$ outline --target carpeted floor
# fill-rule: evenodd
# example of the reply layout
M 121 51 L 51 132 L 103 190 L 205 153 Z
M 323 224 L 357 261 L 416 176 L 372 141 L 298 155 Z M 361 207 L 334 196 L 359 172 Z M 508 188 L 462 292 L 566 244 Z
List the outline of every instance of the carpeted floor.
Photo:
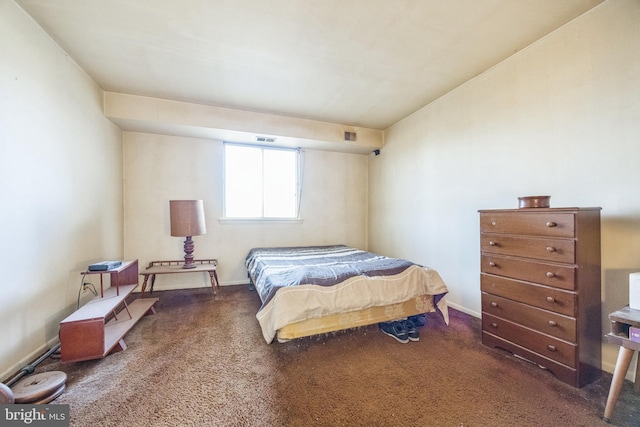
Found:
M 49 359 L 41 364 L 35 372 L 57 370 L 68 373 L 67 389 L 54 403 L 70 404 L 71 426 L 457 426 L 608 426 L 601 419 L 611 379 L 609 374 L 580 390 L 563 384 L 546 371 L 502 351 L 483 347 L 480 341 L 480 320 L 453 310 L 448 328 L 435 314 L 429 316 L 419 342 L 399 343 L 383 334 L 374 326 L 281 344 L 264 342 L 255 317 L 259 304 L 258 296 L 245 286 L 222 287 L 214 301 L 211 289 L 157 292 L 157 314 L 145 317 L 125 338 L 128 349 L 96 361 L 66 364 Z M 640 426 L 640 397 L 633 395 L 632 384 L 626 383 L 610 425 L 623 426 Z

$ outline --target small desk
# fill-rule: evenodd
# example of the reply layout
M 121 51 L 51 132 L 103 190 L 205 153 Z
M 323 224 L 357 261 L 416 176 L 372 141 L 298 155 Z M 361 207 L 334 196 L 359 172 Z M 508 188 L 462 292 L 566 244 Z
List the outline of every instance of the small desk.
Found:
M 635 351 L 640 351 L 640 342 L 631 341 L 629 338 L 629 329 L 631 326 L 640 327 L 640 310 L 630 309 L 628 305 L 608 316 L 611 321 L 611 332 L 605 336 L 606 340 L 610 343 L 615 344 L 620 346 L 619 352 L 606 405 L 603 419 L 607 422 L 609 422 L 626 377 L 627 372 L 632 358 Z M 640 392 L 640 357 L 637 362 L 634 385 L 634 393 Z
M 217 259 L 205 259 L 201 260 L 194 260 L 195 268 L 186 269 L 182 268 L 185 260 L 165 261 L 154 261 L 150 262 L 145 270 L 140 273 L 144 278 L 140 299 L 144 296 L 145 291 L 149 277 L 151 277 L 151 285 L 150 292 L 152 294 L 156 276 L 158 274 L 174 274 L 183 273 L 206 272 L 209 274 L 211 285 L 215 295 L 215 289 L 220 287 L 217 275 Z

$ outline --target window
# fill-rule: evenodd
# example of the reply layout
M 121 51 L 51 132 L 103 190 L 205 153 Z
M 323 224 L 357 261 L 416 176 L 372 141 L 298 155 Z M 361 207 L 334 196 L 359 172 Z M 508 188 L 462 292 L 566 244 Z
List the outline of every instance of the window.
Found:
M 293 149 L 265 147 L 225 143 L 225 204 L 225 218 L 250 219 L 294 219 L 298 218 L 299 182 L 299 150 Z

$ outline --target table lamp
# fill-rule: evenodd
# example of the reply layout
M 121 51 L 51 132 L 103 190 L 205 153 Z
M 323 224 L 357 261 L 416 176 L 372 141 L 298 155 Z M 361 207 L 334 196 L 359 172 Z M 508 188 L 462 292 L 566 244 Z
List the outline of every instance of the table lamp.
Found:
M 186 237 L 184 244 L 184 263 L 182 268 L 187 269 L 196 267 L 193 260 L 194 244 L 191 236 L 206 234 L 206 229 L 203 204 L 203 200 L 170 200 L 170 214 L 171 236 L 178 237 Z

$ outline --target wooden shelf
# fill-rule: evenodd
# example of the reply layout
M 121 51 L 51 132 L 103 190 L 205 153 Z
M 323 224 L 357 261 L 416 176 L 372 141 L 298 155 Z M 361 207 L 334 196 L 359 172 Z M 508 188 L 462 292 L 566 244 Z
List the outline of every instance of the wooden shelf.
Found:
M 127 298 L 137 286 L 136 283 L 110 287 L 103 292 L 103 296 L 98 296 L 93 299 L 63 320 L 60 325 L 61 361 L 66 362 L 72 362 L 97 359 L 106 357 L 109 353 L 126 349 L 123 337 L 145 314 L 154 312 L 153 305 L 159 300 L 155 298 L 140 298 L 129 304 L 125 303 Z M 111 274 L 121 274 L 128 278 L 137 277 L 137 261 L 129 264 L 118 272 L 106 271 Z M 112 319 L 106 320 L 113 315 Z
M 103 282 L 103 274 L 109 274 L 110 278 L 110 285 L 116 289 L 116 295 L 119 295 L 119 286 L 130 284 L 137 284 L 138 282 L 137 274 L 138 276 L 138 259 L 135 260 L 128 260 L 122 261 L 122 264 L 116 268 L 106 270 L 94 271 L 86 270 L 80 274 L 86 275 L 100 275 L 100 289 L 101 297 L 104 297 Z
M 81 321 L 91 319 L 103 318 L 112 313 L 115 307 L 119 306 L 136 287 L 136 285 L 127 285 L 119 287 L 120 292 L 118 296 L 115 287 L 108 288 L 104 293 L 104 297 L 95 297 L 66 318 L 63 322 L 68 322 Z
M 138 299 L 129 304 L 128 309 L 122 309 L 117 315 L 117 319 L 113 318 L 105 325 L 104 332 L 105 336 L 104 343 L 104 351 L 102 357 L 108 355 L 119 343 L 125 334 L 145 315 L 153 310 L 153 306 L 158 300 L 158 298 L 146 298 L 142 299 Z

